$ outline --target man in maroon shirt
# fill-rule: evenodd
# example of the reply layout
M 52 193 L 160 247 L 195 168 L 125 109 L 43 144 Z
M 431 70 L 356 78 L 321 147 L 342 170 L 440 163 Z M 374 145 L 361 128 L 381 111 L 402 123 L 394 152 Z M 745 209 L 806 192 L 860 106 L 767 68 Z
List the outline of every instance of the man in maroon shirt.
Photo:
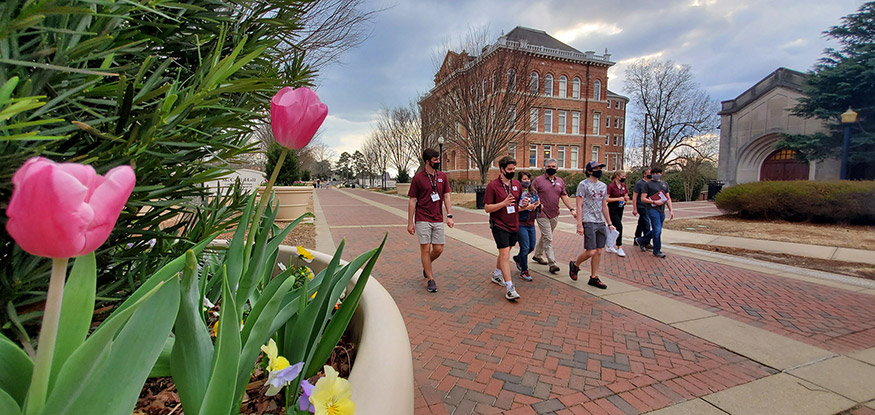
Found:
M 541 211 L 536 220 L 541 235 L 534 250 L 533 260 L 540 264 L 549 265 L 549 272 L 556 274 L 559 270 L 553 248 L 553 232 L 558 224 L 559 211 L 559 204 L 560 198 L 573 216 L 577 219 L 577 214 L 567 193 L 564 181 L 556 175 L 558 168 L 557 159 L 545 159 L 545 174 L 537 177 L 533 181 L 531 187 L 537 191 L 541 202 Z
M 499 162 L 500 173 L 499 177 L 488 184 L 485 190 L 484 201 L 484 210 L 490 214 L 490 225 L 498 250 L 498 255 L 496 268 L 501 271 L 501 276 L 495 274 L 491 277 L 491 281 L 506 288 L 506 299 L 513 300 L 520 298 L 514 287 L 511 277 L 509 263 L 511 248 L 517 243 L 517 233 L 519 228 L 518 205 L 522 190 L 520 182 L 513 179 L 516 163 L 515 159 L 509 156 L 505 156 Z
M 441 205 L 442 200 L 447 212 L 446 223 L 451 229 L 454 225 L 449 183 L 446 175 L 440 171 L 440 155 L 436 150 L 429 148 L 423 151 L 423 159 L 426 167 L 412 178 L 409 191 L 408 222 L 407 230 L 410 235 L 418 235 L 423 275 L 427 280 L 427 290 L 432 293 L 437 291 L 433 275 L 432 263 L 441 255 L 445 242 L 445 238 Z

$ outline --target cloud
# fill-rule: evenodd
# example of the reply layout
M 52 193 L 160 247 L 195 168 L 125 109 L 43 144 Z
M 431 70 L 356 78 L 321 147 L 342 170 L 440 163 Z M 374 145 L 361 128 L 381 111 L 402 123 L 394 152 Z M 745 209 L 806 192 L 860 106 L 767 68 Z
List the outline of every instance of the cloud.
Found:
M 623 30 L 614 23 L 594 22 L 583 22 L 572 28 L 558 31 L 554 36 L 554 37 L 563 42 L 570 43 L 580 37 L 586 36 L 595 33 L 605 33 L 608 35 L 615 35 L 621 33 Z

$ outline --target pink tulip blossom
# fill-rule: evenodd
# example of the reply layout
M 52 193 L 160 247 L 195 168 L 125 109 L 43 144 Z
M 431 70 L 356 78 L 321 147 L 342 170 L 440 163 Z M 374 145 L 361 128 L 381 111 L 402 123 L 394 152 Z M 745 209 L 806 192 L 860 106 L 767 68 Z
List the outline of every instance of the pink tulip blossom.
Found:
M 301 149 L 309 143 L 328 114 L 328 107 L 320 101 L 316 93 L 308 88 L 304 87 L 293 89 L 289 87 L 284 87 L 271 99 L 271 125 L 274 136 L 278 144 L 289 149 Z
M 106 241 L 133 189 L 135 181 L 133 169 L 129 166 L 120 166 L 112 169 L 104 176 L 99 176 L 91 166 L 73 163 L 57 163 L 42 157 L 34 157 L 25 162 L 14 174 L 12 180 L 14 188 L 6 213 L 9 219 L 6 225 L 7 231 L 26 252 L 38 256 L 56 258 L 67 258 L 85 255 L 95 250 Z

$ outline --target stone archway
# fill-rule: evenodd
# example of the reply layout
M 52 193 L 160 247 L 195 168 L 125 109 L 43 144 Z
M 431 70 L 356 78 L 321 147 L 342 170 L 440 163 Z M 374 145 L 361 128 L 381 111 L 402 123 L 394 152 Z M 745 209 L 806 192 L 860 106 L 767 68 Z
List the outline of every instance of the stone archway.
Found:
M 803 161 L 797 159 L 797 153 L 793 150 L 776 150 L 763 161 L 761 168 L 760 177 L 761 181 L 807 180 L 809 177 L 809 164 Z
M 763 164 L 768 158 L 777 153 L 776 148 L 776 144 L 782 135 L 777 132 L 772 132 L 759 137 L 738 149 L 736 177 L 736 183 L 738 184 L 759 181 L 768 179 L 761 178 L 763 171 Z M 804 177 L 800 178 L 804 180 L 810 178 L 809 173 L 811 169 L 808 163 L 802 162 L 802 165 L 798 165 L 794 171 L 794 177 L 800 176 L 803 169 L 805 172 Z

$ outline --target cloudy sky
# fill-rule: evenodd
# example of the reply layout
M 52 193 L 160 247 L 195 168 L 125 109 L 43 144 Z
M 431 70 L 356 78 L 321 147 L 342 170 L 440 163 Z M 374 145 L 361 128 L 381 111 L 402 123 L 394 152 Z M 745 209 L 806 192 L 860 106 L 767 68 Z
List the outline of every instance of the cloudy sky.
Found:
M 491 41 L 518 26 L 543 30 L 580 51 L 592 50 L 600 54 L 607 48 L 616 64 L 609 72 L 609 90 L 623 94 L 624 71 L 629 63 L 644 57 L 656 57 L 690 65 L 698 83 L 718 101 L 732 99 L 779 67 L 808 71 L 822 54 L 824 48 L 838 46 L 823 37 L 822 31 L 840 23 L 840 18 L 857 10 L 863 1 L 857 0 L 718 0 L 635 0 L 601 1 L 559 0 L 520 1 L 516 0 L 364 0 L 371 9 L 387 9 L 374 17 L 372 34 L 364 44 L 342 56 L 342 63 L 325 68 L 319 75 L 318 94 L 331 110 L 321 130 L 321 139 L 338 153 L 357 150 L 372 128 L 379 107 L 404 105 L 431 89 L 436 68 L 433 59 L 442 47 L 456 45 L 472 28 L 489 31 Z

